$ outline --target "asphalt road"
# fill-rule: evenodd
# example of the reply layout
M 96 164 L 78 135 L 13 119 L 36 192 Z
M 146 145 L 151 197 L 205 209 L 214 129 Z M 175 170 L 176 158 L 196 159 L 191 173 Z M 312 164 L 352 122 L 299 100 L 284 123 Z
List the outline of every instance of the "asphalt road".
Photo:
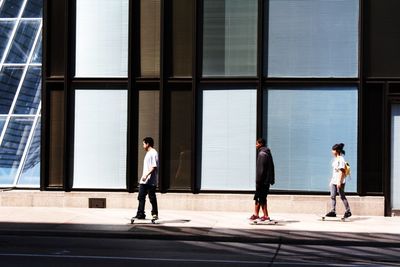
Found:
M 298 245 L 255 243 L 185 241 L 161 240 L 98 238 L 54 237 L 22 236 L 4 235 L 0 237 L 0 266 L 10 267 L 19 266 L 46 267 L 50 266 L 61 267 L 71 266 L 75 267 L 80 266 L 111 266 L 115 267 L 124 266 L 231 266 L 400 266 L 400 247 L 371 247 L 367 244 L 360 246 L 350 246 Z

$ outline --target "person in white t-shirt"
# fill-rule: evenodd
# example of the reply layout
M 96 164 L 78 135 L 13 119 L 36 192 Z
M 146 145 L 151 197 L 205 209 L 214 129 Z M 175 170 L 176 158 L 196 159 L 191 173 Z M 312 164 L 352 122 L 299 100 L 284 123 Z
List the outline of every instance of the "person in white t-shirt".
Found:
M 350 207 L 344 192 L 345 188 L 346 179 L 345 178 L 345 166 L 346 162 L 343 156 L 345 154 L 344 147 L 344 143 L 336 144 L 332 147 L 332 154 L 334 158 L 332 162 L 332 176 L 330 184 L 331 209 L 331 211 L 326 214 L 326 217 L 336 217 L 336 196 L 339 195 L 345 207 L 345 213 L 343 217 L 346 218 L 350 217 L 351 215 Z
M 158 219 L 158 210 L 156 194 L 156 189 L 158 181 L 158 173 L 159 165 L 158 152 L 153 148 L 154 144 L 154 140 L 150 137 L 143 138 L 143 148 L 147 151 L 144 158 L 143 167 L 143 173 L 141 179 L 140 177 L 139 186 L 138 200 L 139 202 L 137 212 L 135 218 L 140 219 L 145 219 L 145 204 L 146 196 L 148 193 L 150 202 L 152 206 L 151 214 L 153 219 Z

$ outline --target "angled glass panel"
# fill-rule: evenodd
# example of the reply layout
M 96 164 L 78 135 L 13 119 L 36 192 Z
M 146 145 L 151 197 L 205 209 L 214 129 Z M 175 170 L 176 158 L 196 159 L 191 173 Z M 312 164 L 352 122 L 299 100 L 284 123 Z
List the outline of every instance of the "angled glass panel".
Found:
M 268 17 L 265 27 L 265 45 L 268 50 L 265 61 L 268 77 L 358 77 L 358 28 L 359 0 L 270 0 L 266 5 Z
M 12 30 L 15 24 L 15 22 L 10 22 L 0 21 L 0 60 L 1 60 L 5 51 L 8 41 L 9 41 Z
M 23 13 L 22 17 L 25 18 L 42 18 L 43 2 L 43 0 L 28 0 Z
M 128 63 L 127 65 L 128 53 L 128 24 L 129 0 L 123 0 L 114 1 L 106 0 L 77 0 L 76 15 L 76 77 L 127 77 Z
M 112 90 L 76 90 L 75 95 L 75 102 L 74 153 L 73 188 L 126 189 L 126 170 L 127 136 L 127 90 L 122 90 L 114 89 Z
M 203 47 L 203 76 L 257 76 L 257 36 L 258 0 L 204 0 L 204 7 Z
M 264 91 L 264 105 L 267 105 L 263 113 L 264 128 L 263 133 L 272 152 L 274 159 L 276 180 L 275 189 L 284 190 L 319 191 L 328 191 L 332 172 L 332 162 L 331 147 L 337 143 L 345 143 L 345 159 L 350 163 L 352 172 L 351 179 L 346 179 L 346 191 L 355 192 L 357 187 L 357 161 L 358 95 L 357 87 L 353 86 L 324 86 L 320 87 L 274 87 Z
M 5 0 L 3 4 L 0 8 L 0 18 L 17 18 L 22 6 L 24 1 L 22 0 Z
M 256 137 L 257 97 L 257 93 L 255 89 L 238 89 L 234 90 L 203 90 L 202 138 L 201 189 L 210 190 L 254 190 L 255 184 L 256 151 L 255 144 Z
M 24 164 L 24 166 L 17 184 L 21 186 L 21 185 L 38 186 L 40 185 L 40 139 L 40 128 L 41 124 L 39 120 L 35 128 L 35 131 L 32 139 L 30 145 Z
M 5 63 L 26 63 L 33 46 L 37 31 L 39 30 L 40 22 L 36 21 L 21 21 L 13 41 L 9 54 L 8 54 Z
M 5 134 L 4 139 L 0 147 L 0 185 L 13 184 L 21 159 L 26 145 L 33 122 L 33 118 L 12 118 L 9 123 Z
M 40 36 L 35 49 L 34 54 L 33 54 L 31 63 L 42 63 L 42 33 L 40 33 Z
M 0 117 L 0 134 L 2 132 L 6 119 L 6 117 Z
M 23 67 L 3 67 L 3 69 L 0 73 L 0 114 L 8 114 L 16 93 L 23 71 Z
M 41 97 L 41 67 L 29 67 L 20 91 L 18 97 L 14 110 L 13 114 L 36 114 Z

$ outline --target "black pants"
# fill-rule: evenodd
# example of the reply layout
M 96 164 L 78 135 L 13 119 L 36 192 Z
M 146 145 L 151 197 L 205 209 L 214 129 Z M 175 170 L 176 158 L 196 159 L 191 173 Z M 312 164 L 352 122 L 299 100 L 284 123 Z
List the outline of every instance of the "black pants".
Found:
M 145 216 L 145 202 L 147 193 L 149 195 L 149 199 L 152 206 L 152 209 L 151 214 L 154 215 L 158 215 L 158 210 L 156 194 L 156 186 L 145 184 L 140 184 L 139 187 L 138 201 L 139 201 L 137 213 L 137 215 L 141 216 Z

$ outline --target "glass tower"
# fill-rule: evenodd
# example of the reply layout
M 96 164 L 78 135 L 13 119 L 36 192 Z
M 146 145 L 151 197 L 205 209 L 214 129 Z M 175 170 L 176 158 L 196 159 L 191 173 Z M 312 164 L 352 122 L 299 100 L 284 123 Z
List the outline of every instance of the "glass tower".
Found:
M 40 134 L 41 112 L 41 81 L 42 59 L 42 18 L 43 0 L 0 0 L 0 187 L 39 187 L 40 183 Z

